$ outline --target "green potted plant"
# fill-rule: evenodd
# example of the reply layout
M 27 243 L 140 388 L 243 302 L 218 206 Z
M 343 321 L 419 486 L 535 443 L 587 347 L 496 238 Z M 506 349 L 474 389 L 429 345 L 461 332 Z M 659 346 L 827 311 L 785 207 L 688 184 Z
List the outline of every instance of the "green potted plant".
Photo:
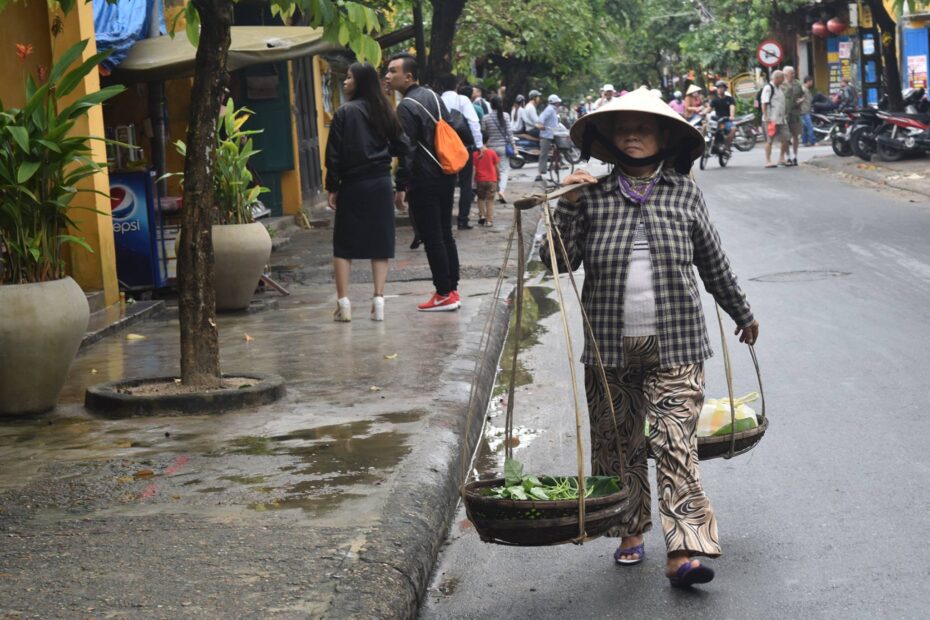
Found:
M 0 103 L 0 294 L 0 414 L 25 414 L 46 411 L 55 405 L 88 323 L 89 309 L 84 292 L 65 272 L 63 249 L 70 244 L 92 251 L 83 239 L 68 232 L 77 229 L 69 213 L 81 180 L 105 170 L 105 166 L 93 161 L 89 137 L 71 135 L 75 122 L 91 108 L 122 92 L 123 86 L 113 86 L 61 103 L 108 54 L 101 52 L 84 61 L 80 60 L 88 41 L 82 41 L 65 51 L 47 73 L 36 78 L 25 76 L 25 103 L 22 108 L 7 108 Z M 19 44 L 16 51 L 22 60 L 31 52 L 31 46 Z
M 254 149 L 251 136 L 261 130 L 246 130 L 242 128 L 253 112 L 247 108 L 236 108 L 233 100 L 229 98 L 219 116 L 213 176 L 215 211 L 215 223 L 212 229 L 214 256 L 216 308 L 221 311 L 235 311 L 247 308 L 270 256 L 272 245 L 271 237 L 264 226 L 253 219 L 252 208 L 267 189 L 253 183 L 253 175 L 248 167 L 249 159 L 260 151 Z M 186 156 L 187 151 L 185 143 L 179 140 L 174 144 L 180 154 Z

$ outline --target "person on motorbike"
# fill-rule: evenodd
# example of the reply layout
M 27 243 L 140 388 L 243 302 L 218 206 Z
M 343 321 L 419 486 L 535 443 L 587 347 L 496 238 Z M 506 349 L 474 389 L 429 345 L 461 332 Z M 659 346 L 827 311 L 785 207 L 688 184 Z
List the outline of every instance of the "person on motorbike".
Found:
M 511 123 L 511 130 L 513 134 L 523 133 L 525 131 L 523 114 L 525 103 L 525 97 L 518 94 L 515 99 L 510 113 Z
M 709 102 L 707 107 L 715 113 L 719 130 L 725 135 L 725 146 L 728 152 L 731 150 L 731 146 L 736 134 L 736 129 L 734 123 L 736 108 L 736 104 L 735 100 L 731 95 L 727 94 L 727 84 L 723 79 L 716 82 L 716 90 L 715 95 Z
M 524 130 L 529 134 L 535 137 L 539 137 L 539 115 L 537 107 L 541 102 L 541 95 L 540 91 L 534 89 L 529 92 L 527 97 L 528 101 L 522 111 Z
M 688 88 L 683 101 L 684 109 L 683 116 L 691 122 L 702 115 L 704 110 L 704 103 L 701 95 L 702 89 L 693 83 Z
M 841 79 L 841 86 L 839 91 L 834 96 L 833 101 L 839 111 L 854 110 L 858 109 L 858 94 L 850 79 L 845 77 Z
M 673 96 L 673 98 L 668 104 L 671 108 L 680 114 L 684 116 L 684 110 L 683 95 L 680 90 L 675 90 Z

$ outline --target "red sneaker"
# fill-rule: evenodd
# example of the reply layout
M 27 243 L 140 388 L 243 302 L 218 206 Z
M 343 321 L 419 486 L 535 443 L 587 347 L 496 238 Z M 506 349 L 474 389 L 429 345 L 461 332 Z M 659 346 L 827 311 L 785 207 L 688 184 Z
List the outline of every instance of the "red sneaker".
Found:
M 455 300 L 461 304 L 461 297 L 458 291 L 454 289 L 451 293 Z
M 435 292 L 429 300 L 417 306 L 419 311 L 428 312 L 453 311 L 459 309 L 460 303 L 453 291 L 444 297 Z

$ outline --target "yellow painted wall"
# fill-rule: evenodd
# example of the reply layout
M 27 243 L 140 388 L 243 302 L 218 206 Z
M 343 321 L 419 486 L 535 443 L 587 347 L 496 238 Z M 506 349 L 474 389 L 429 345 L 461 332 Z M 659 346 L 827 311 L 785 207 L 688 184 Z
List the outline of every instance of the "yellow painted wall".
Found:
M 302 193 L 300 168 L 299 141 L 296 118 L 296 108 L 294 87 L 296 82 L 294 74 L 294 64 L 288 62 L 289 74 L 289 108 L 291 120 L 294 169 L 283 171 L 281 175 L 282 209 L 284 215 L 293 215 L 299 213 L 302 208 Z
M 69 213 L 79 229 L 74 233 L 82 236 L 93 249 L 93 254 L 75 245 L 70 246 L 71 276 L 86 290 L 103 290 L 106 305 L 116 304 L 119 295 L 116 268 L 114 240 L 110 210 L 108 173 L 104 171 L 84 180 L 78 188 L 84 190 L 74 198 L 71 205 L 85 209 L 73 208 Z M 80 61 L 85 60 L 96 53 L 94 34 L 92 5 L 79 2 L 67 16 L 61 16 L 64 28 L 52 47 L 55 54 L 60 54 L 82 39 L 90 40 Z M 95 106 L 88 111 L 87 115 L 79 118 L 72 131 L 73 135 L 104 137 L 103 112 L 101 106 Z M 61 100 L 60 105 L 67 106 L 72 99 L 100 89 L 99 74 L 92 70 L 70 96 Z M 102 142 L 94 140 L 90 143 L 95 161 L 106 161 L 105 147 Z M 55 19 L 56 13 L 48 12 L 49 20 Z
M 0 21 L 0 81 L 4 86 L 0 97 L 5 107 L 21 107 L 24 103 L 24 79 L 27 71 L 35 77 L 40 66 L 49 67 L 51 63 L 51 51 L 48 12 L 44 2 L 32 2 L 25 4 L 17 2 L 6 7 Z M 17 57 L 15 43 L 32 44 L 34 53 L 23 61 Z

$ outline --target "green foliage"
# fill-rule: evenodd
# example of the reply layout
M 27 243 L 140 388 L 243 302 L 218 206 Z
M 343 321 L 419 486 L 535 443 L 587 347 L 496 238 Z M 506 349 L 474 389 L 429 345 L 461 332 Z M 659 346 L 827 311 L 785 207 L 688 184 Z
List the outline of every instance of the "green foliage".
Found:
M 92 160 L 91 137 L 70 135 L 75 123 L 92 108 L 124 90 L 123 86 L 112 86 L 80 97 L 59 111 L 59 99 L 73 92 L 87 74 L 94 70 L 109 52 L 98 53 L 75 67 L 88 43 L 81 41 L 64 52 L 52 68 L 45 82 L 37 83 L 30 74 L 25 81 L 26 102 L 22 108 L 4 109 L 0 114 L 0 282 L 17 284 L 54 280 L 63 276 L 62 246 L 74 243 L 92 251 L 83 239 L 66 232 L 76 226 L 69 214 L 70 202 L 79 191 L 76 186 L 84 179 L 104 170 L 104 166 Z
M 469 0 L 459 21 L 456 39 L 458 63 L 457 69 L 466 69 L 472 58 L 496 57 L 503 63 L 509 60 L 528 61 L 539 66 L 538 74 L 546 74 L 557 78 L 569 74 L 585 63 L 593 50 L 592 40 L 596 31 L 595 6 L 601 3 L 591 1 L 565 2 L 561 0 Z
M 263 130 L 243 130 L 242 128 L 253 112 L 247 108 L 236 108 L 233 100 L 229 99 L 219 116 L 213 178 L 214 186 L 214 200 L 217 207 L 217 224 L 245 224 L 253 221 L 251 207 L 257 202 L 260 195 L 269 191 L 266 187 L 259 186 L 250 187 L 254 177 L 248 167 L 249 159 L 260 152 L 254 149 L 251 136 Z M 187 147 L 183 141 L 177 140 L 174 145 L 180 155 L 187 157 Z M 175 176 L 184 177 L 183 173 L 170 173 L 161 178 Z
M 379 12 L 363 3 L 349 0 L 270 0 L 271 15 L 281 18 L 285 23 L 290 23 L 297 10 L 309 18 L 307 26 L 324 30 L 324 40 L 351 48 L 360 61 L 366 61 L 376 66 L 381 62 L 381 49 L 374 37 L 383 27 L 383 19 Z M 179 16 L 184 15 L 186 24 L 186 35 L 193 46 L 197 47 L 199 43 L 200 15 L 197 8 L 189 1 L 169 26 L 169 35 L 174 37 Z

